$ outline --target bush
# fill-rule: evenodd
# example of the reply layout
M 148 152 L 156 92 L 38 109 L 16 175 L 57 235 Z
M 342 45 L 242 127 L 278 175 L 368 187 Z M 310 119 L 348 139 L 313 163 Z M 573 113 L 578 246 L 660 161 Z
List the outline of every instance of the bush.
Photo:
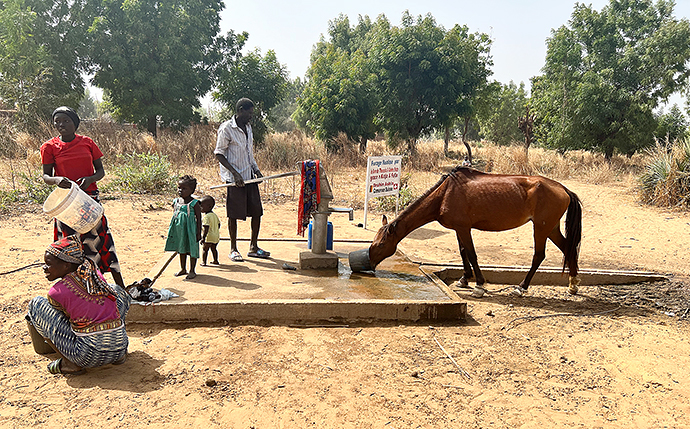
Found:
M 9 213 L 15 204 L 21 201 L 21 193 L 17 190 L 12 190 L 6 191 L 2 190 L 4 191 L 0 191 L 0 213 Z
M 18 187 L 11 190 L 0 190 L 0 213 L 6 214 L 17 208 L 17 204 L 25 203 L 42 204 L 51 192 L 53 188 L 45 184 L 40 173 L 30 175 L 25 173 L 19 173 L 18 177 L 19 179 Z
M 419 195 L 415 195 L 413 191 L 409 186 L 410 174 L 405 174 L 401 179 L 399 193 L 398 207 L 399 211 L 402 211 L 419 197 Z M 396 208 L 396 196 L 392 195 L 379 198 L 377 202 L 379 210 L 387 212 L 394 212 Z
M 167 194 L 175 191 L 177 178 L 170 174 L 171 165 L 166 156 L 162 156 L 157 154 L 134 153 L 120 157 L 120 163 L 112 169 L 114 178 L 111 182 L 103 187 L 107 190 L 113 190 L 130 193 L 141 194 Z
M 656 147 L 648 152 L 651 159 L 640 179 L 640 197 L 643 202 L 659 206 L 672 207 L 690 208 L 690 141 L 686 140 L 677 141 L 670 147 L 657 143 Z
M 45 183 L 42 178 L 42 172 L 40 175 L 30 176 L 24 173 L 19 173 L 20 180 L 20 184 L 24 189 L 24 193 L 22 201 L 27 202 L 31 202 L 41 204 L 44 202 L 53 190 L 53 188 Z

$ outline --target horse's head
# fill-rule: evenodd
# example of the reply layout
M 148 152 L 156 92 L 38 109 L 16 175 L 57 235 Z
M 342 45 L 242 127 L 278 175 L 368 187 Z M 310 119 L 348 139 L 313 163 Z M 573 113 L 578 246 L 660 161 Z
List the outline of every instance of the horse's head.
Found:
M 383 260 L 395 253 L 397 246 L 397 241 L 391 238 L 392 231 L 395 227 L 396 223 L 388 223 L 386 216 L 384 214 L 382 221 L 382 226 L 378 231 L 369 249 L 369 259 L 372 267 L 374 268 Z
M 388 224 L 385 214 L 382 220 L 383 225 L 379 230 L 369 248 L 349 253 L 349 257 L 351 269 L 356 272 L 373 270 L 381 261 L 395 253 L 397 245 L 396 241 L 390 238 L 390 229 L 395 227 L 395 222 Z

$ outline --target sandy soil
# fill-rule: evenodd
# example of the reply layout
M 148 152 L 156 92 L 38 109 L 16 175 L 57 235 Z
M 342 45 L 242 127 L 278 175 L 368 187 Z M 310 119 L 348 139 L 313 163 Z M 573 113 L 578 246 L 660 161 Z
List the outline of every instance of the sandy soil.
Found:
M 371 325 L 342 327 L 129 325 L 130 355 L 125 365 L 97 368 L 77 377 L 53 376 L 45 370 L 50 357 L 34 354 L 23 316 L 30 298 L 45 294 L 50 285 L 36 267 L 4 275 L 0 288 L 0 367 L 0 428 L 24 428 L 48 422 L 53 427 L 106 427 L 297 428 L 378 428 L 439 427 L 474 428 L 559 427 L 616 428 L 690 427 L 690 332 L 689 327 L 690 215 L 639 206 L 627 186 L 602 186 L 570 181 L 566 183 L 585 203 L 581 267 L 653 271 L 670 275 L 668 282 L 623 286 L 582 287 L 579 296 L 569 296 L 564 287 L 531 287 L 528 295 L 518 300 L 501 291 L 476 301 L 464 293 L 470 317 L 463 323 L 428 326 Z M 142 279 L 161 257 L 169 216 L 165 198 L 120 197 L 103 202 L 116 239 L 126 282 Z M 0 220 L 0 271 L 6 272 L 40 260 L 52 236 L 50 220 L 35 208 L 33 212 Z M 531 225 L 510 232 L 474 234 L 481 264 L 528 265 L 531 258 Z M 402 241 L 401 247 L 414 260 L 460 263 L 455 234 L 431 223 Z M 267 202 L 262 237 L 295 237 L 296 202 L 279 198 L 280 203 Z M 332 216 L 338 236 L 372 238 L 373 232 L 354 226 L 363 219 L 359 209 L 352 224 L 343 216 Z M 544 265 L 559 266 L 561 255 L 551 244 Z M 248 224 L 242 223 L 239 235 L 248 236 Z M 276 242 L 263 245 L 269 251 Z

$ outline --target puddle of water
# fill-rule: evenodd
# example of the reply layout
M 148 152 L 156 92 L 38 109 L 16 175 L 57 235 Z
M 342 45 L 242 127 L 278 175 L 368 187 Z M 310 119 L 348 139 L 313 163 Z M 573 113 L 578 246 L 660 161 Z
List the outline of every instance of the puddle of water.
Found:
M 380 299 L 433 300 L 449 300 L 447 296 L 421 272 L 416 264 L 411 263 L 397 254 L 383 261 L 375 272 L 367 272 L 353 273 L 349 266 L 340 259 L 337 272 L 322 270 L 314 270 L 309 281 L 310 286 L 321 288 L 322 291 L 317 298 L 334 299 L 349 299 L 353 298 Z

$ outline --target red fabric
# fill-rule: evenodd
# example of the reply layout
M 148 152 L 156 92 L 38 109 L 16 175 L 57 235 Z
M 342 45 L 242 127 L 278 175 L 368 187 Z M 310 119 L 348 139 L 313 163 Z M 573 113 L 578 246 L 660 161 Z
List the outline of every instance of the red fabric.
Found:
M 93 161 L 101 158 L 104 155 L 91 138 L 84 136 L 76 135 L 74 140 L 70 142 L 63 142 L 59 137 L 55 137 L 43 144 L 40 150 L 41 152 L 42 164 L 54 164 L 54 175 L 66 177 L 73 181 L 93 175 L 95 171 L 93 165 Z M 97 190 L 97 186 L 94 181 L 86 190 L 88 192 Z
M 116 254 L 112 235 L 109 229 L 107 219 L 104 214 L 95 232 L 92 230 L 85 234 L 81 235 L 83 246 L 84 255 L 95 262 L 102 273 L 109 272 L 120 272 L 119 263 Z M 78 233 L 63 223 L 54 218 L 54 241 L 58 241 L 61 238 Z
M 320 202 L 320 187 L 319 160 L 309 160 L 301 162 L 301 188 L 299 200 L 298 215 L 298 227 L 297 234 L 304 236 L 304 232 L 307 228 L 312 214 L 317 211 L 317 207 Z

